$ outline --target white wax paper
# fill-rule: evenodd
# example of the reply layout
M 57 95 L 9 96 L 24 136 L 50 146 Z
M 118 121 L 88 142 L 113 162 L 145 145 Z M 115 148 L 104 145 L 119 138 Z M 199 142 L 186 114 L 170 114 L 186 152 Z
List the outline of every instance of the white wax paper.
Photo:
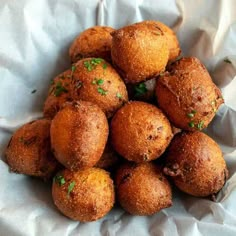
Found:
M 139 0 L 135 1 L 119 0 L 0 0 L 0 158 L 0 236 L 29 236 L 37 235 L 41 236 L 68 235 L 158 235 L 173 236 L 177 235 L 186 236 L 193 235 L 236 236 L 236 231 L 236 128 L 235 124 L 236 112 L 236 0 L 175 0 Z M 225 102 L 221 107 L 215 118 L 206 131 L 212 137 L 219 143 L 222 149 L 230 171 L 230 178 L 224 188 L 217 196 L 217 202 L 191 197 L 174 189 L 173 206 L 149 217 L 135 217 L 126 213 L 116 206 L 104 219 L 90 223 L 81 223 L 72 221 L 60 214 L 54 206 L 51 197 L 51 187 L 39 180 L 24 176 L 9 173 L 8 167 L 4 161 L 4 151 L 11 135 L 19 126 L 33 119 L 42 115 L 42 109 L 50 81 L 55 76 L 69 67 L 68 48 L 75 36 L 85 29 L 94 25 L 107 25 L 117 28 L 139 21 L 149 19 L 160 20 L 174 29 L 177 33 L 184 55 L 190 55 L 198 57 L 207 67 L 217 85 L 222 89 Z M 226 57 L 233 63 L 223 62 Z M 30 92 L 37 90 L 34 94 Z

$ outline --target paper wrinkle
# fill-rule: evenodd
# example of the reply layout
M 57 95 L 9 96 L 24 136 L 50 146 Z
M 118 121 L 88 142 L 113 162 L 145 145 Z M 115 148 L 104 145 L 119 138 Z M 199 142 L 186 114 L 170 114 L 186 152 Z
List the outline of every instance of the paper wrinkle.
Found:
M 65 0 L 34 0 L 16 1 L 0 0 L 0 89 L 0 164 L 1 180 L 0 203 L 0 236 L 30 236 L 35 235 L 52 236 L 63 235 L 67 236 L 82 235 L 131 235 L 198 236 L 202 235 L 227 236 L 236 235 L 236 128 L 235 124 L 236 116 L 236 56 L 235 52 L 236 44 L 236 8 L 235 1 L 218 1 L 212 0 L 206 1 L 162 0 L 139 0 L 135 1 L 117 0 L 88 0 L 84 1 L 76 0 L 71 1 Z M 106 25 L 116 28 L 139 21 L 152 19 L 161 21 L 173 28 L 177 33 L 183 53 L 187 56 L 196 56 L 205 64 L 211 75 L 214 82 L 221 88 L 225 102 L 220 108 L 209 127 L 204 131 L 217 141 L 222 150 L 229 169 L 230 177 L 223 189 L 218 194 L 215 203 L 207 199 L 196 198 L 180 192 L 173 188 L 173 206 L 152 216 L 132 216 L 116 206 L 106 217 L 95 222 L 83 223 L 72 221 L 58 212 L 53 204 L 51 196 L 51 186 L 39 180 L 20 175 L 9 173 L 7 164 L 5 162 L 4 151 L 13 132 L 23 124 L 42 116 L 43 103 L 47 95 L 50 80 L 63 71 L 70 67 L 68 52 L 69 47 L 75 37 L 84 30 L 94 25 Z M 227 57 L 232 63 L 224 62 Z M 34 94 L 30 92 L 37 90 Z

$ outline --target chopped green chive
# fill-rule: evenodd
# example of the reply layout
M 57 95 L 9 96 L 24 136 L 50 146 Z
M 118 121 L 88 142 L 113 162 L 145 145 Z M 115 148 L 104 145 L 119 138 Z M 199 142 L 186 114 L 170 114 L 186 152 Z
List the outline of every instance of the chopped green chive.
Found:
M 97 85 L 102 85 L 104 82 L 104 80 L 100 79 L 97 80 Z
M 194 126 L 195 126 L 193 121 L 192 121 L 188 123 L 189 127 L 194 128 Z
M 69 196 L 75 185 L 75 181 L 74 181 L 70 183 L 68 187 L 68 196 Z
M 85 61 L 84 63 L 85 68 L 86 67 L 89 72 L 91 71 L 98 65 L 105 60 L 101 59 L 103 58 L 94 58 L 89 61 Z M 104 66 L 103 64 L 103 68 L 104 70 Z
M 98 87 L 97 92 L 98 90 L 98 94 L 99 93 L 102 95 L 106 95 L 107 93 L 108 92 L 103 89 L 104 88 Z
M 197 125 L 197 127 L 200 131 L 202 129 L 204 125 L 204 121 L 200 121 Z
M 227 58 L 223 60 L 225 61 L 224 62 L 231 64 L 233 63 Z
M 86 61 L 85 60 L 84 65 L 89 72 L 93 70 L 91 69 L 93 69 L 91 64 L 90 61 Z
M 53 178 L 54 179 L 52 180 L 60 186 L 64 185 L 66 182 L 63 176 L 61 175 L 57 175 Z
M 104 63 L 103 66 L 104 71 L 107 67 L 107 64 Z
M 122 98 L 122 95 L 118 92 L 117 94 L 116 92 L 116 97 L 120 99 Z
M 74 66 L 73 64 L 71 68 L 72 73 L 75 72 L 76 68 L 75 64 Z
M 196 112 L 196 110 L 192 110 L 190 114 L 189 112 L 187 115 L 189 118 L 193 118 L 195 116 Z
M 36 90 L 31 91 L 32 94 L 36 92 L 38 90 L 34 89 Z
M 58 82 L 57 83 L 55 87 L 54 96 L 58 97 L 59 96 L 63 93 L 67 93 L 69 91 L 64 87 L 63 87 L 61 82 L 60 81 Z
M 135 95 L 133 96 L 142 96 L 143 95 L 148 91 L 146 87 L 145 83 L 141 83 L 137 85 L 136 84 L 134 88 L 135 92 Z

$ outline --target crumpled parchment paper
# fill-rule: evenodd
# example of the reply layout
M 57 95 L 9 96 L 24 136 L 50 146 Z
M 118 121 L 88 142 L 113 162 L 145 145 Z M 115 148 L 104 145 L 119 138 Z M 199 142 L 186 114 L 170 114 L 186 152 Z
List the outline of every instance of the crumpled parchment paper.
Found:
M 118 0 L 28 0 L 0 0 L 0 158 L 0 187 L 0 236 L 27 236 L 38 235 L 43 236 L 66 235 L 140 235 L 193 236 L 197 235 L 232 236 L 236 235 L 236 131 L 236 50 L 236 5 L 234 0 L 205 0 L 138 0 L 134 1 Z M 42 107 L 52 78 L 69 67 L 68 48 L 75 36 L 85 29 L 94 25 L 107 25 L 118 28 L 128 24 L 147 19 L 160 20 L 174 29 L 177 33 L 184 55 L 190 55 L 198 57 L 207 67 L 212 76 L 215 83 L 222 89 L 225 102 L 221 107 L 211 125 L 205 131 L 218 142 L 222 149 L 230 171 L 230 178 L 224 188 L 217 196 L 217 202 L 191 197 L 174 189 L 174 203 L 172 207 L 150 217 L 135 217 L 125 213 L 122 209 L 115 207 L 109 215 L 98 221 L 90 223 L 81 223 L 72 221 L 63 216 L 55 209 L 51 197 L 51 187 L 39 180 L 20 175 L 9 173 L 8 167 L 4 161 L 4 150 L 13 131 L 21 125 L 33 119 L 42 115 Z M 224 62 L 227 57 L 231 63 Z

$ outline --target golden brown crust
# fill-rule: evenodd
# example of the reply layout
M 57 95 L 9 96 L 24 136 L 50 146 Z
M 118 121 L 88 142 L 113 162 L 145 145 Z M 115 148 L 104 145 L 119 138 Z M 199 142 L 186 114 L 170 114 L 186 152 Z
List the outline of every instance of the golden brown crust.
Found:
M 154 27 L 159 27 L 162 32 L 163 32 L 166 37 L 167 43 L 169 50 L 169 61 L 173 61 L 178 58 L 178 57 L 181 53 L 181 51 L 177 37 L 173 30 L 166 25 L 161 22 L 157 21 L 153 21 L 152 20 L 148 21 L 143 21 L 144 24 L 150 24 L 156 26 Z
M 200 130 L 206 127 L 210 123 L 219 107 L 224 102 L 220 91 L 213 82 L 209 74 L 206 69 L 197 58 L 193 57 L 182 58 L 169 66 L 169 72 L 167 72 L 157 80 L 156 94 L 159 107 L 164 111 L 171 122 L 177 127 L 186 130 L 194 130 L 198 129 Z
M 102 59 L 98 58 L 87 58 L 82 60 L 81 60 L 75 64 L 76 69 L 75 70 L 73 78 L 73 85 L 74 91 L 73 98 L 77 100 L 83 100 L 95 103 L 104 111 L 108 118 L 112 116 L 124 103 L 128 101 L 128 97 L 126 87 L 119 75 L 110 64 Z
M 77 36 L 73 42 L 69 50 L 69 55 L 71 59 L 71 62 L 74 63 L 83 58 L 93 57 L 97 57 L 102 58 L 108 61 L 111 61 L 111 44 L 112 38 L 110 34 L 110 33 L 114 31 L 114 29 L 110 27 L 104 26 L 95 26 L 88 29 L 87 29 Z
M 117 167 L 118 163 L 119 165 L 120 158 L 119 158 L 117 153 L 115 152 L 110 143 L 109 140 L 108 141 L 105 148 L 103 153 L 100 159 L 96 165 L 95 166 L 95 167 L 107 170 L 112 170 Z
M 71 90 L 72 92 L 72 79 L 73 73 L 70 69 L 60 74 L 52 80 L 49 90 L 47 98 L 44 104 L 44 110 L 43 108 L 44 117 L 51 119 L 52 119 L 61 108 L 65 102 L 71 101 L 73 100 Z
M 228 176 L 228 172 L 224 158 L 220 149 L 216 142 L 209 137 L 205 134 L 197 131 L 193 132 L 183 132 L 176 135 L 173 139 L 168 149 L 166 157 L 166 166 L 164 169 L 165 174 L 171 176 L 176 186 L 183 191 L 194 196 L 202 197 L 211 195 L 218 192 L 223 186 Z
M 49 134 L 50 126 L 50 120 L 44 119 L 40 119 L 28 123 L 19 128 L 13 135 L 7 147 L 6 152 L 6 159 L 11 171 L 32 176 L 41 177 L 39 178 L 47 179 L 52 176 L 59 166 L 59 164 L 53 156 L 50 150 L 50 132 Z
M 164 71 L 167 63 L 168 62 L 169 52 L 167 44 L 166 39 L 163 32 L 160 28 L 150 24 L 142 24 L 142 22 L 127 26 L 112 32 L 112 41 L 111 52 L 112 60 L 116 67 L 118 71 L 122 76 L 126 83 L 138 83 L 152 78 L 156 76 L 161 72 Z
M 164 208 L 170 207 L 172 204 L 172 194 L 170 184 L 161 171 L 159 167 L 152 163 L 146 163 L 138 164 L 128 163 L 121 166 L 117 172 L 115 181 L 116 187 L 116 191 L 118 200 L 123 208 L 131 214 L 136 215 L 151 215 L 156 213 Z
M 77 170 L 82 167 L 91 167 L 95 165 L 101 157 L 105 147 L 107 141 L 108 133 L 108 123 L 105 115 L 100 108 L 96 105 L 89 102 L 83 101 L 76 102 L 70 103 L 65 104 L 64 108 L 59 111 L 52 121 L 51 128 L 51 142 L 54 153 L 57 160 L 67 168 L 71 170 Z
M 152 105 L 142 102 L 134 101 L 126 104 L 119 110 L 117 112 L 113 118 L 111 124 L 111 141 L 114 148 L 119 154 L 130 161 L 139 162 L 151 161 L 157 158 L 164 152 L 170 141 L 173 135 L 170 124 L 164 114 L 156 107 Z
M 109 173 L 101 169 L 95 168 L 85 168 L 87 169 L 82 169 L 76 172 L 72 172 L 68 170 L 63 171 L 58 173 L 53 184 L 52 191 L 52 195 L 54 203 L 61 212 L 66 216 L 74 220 L 85 222 L 94 221 L 99 219 L 106 215 L 112 208 L 114 204 L 115 199 L 114 188 L 113 182 L 109 175 Z M 62 182 L 62 178 L 64 179 Z

